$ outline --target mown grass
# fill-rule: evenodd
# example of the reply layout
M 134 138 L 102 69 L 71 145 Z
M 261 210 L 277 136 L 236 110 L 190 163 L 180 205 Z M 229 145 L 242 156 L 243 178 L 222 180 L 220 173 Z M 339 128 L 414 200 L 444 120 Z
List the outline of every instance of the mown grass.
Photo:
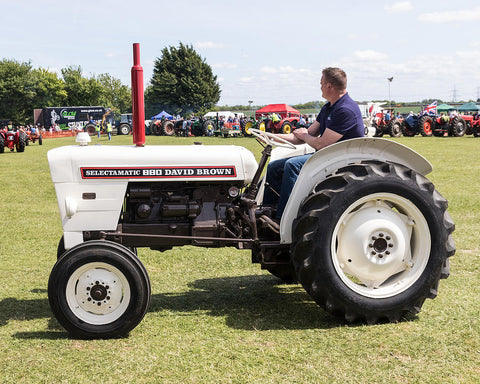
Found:
M 275 278 L 251 263 L 249 252 L 231 248 L 213 249 L 178 247 L 163 253 L 140 248 L 139 255 L 146 266 L 152 282 L 152 301 L 147 315 L 127 339 L 88 341 L 71 339 L 52 316 L 46 292 L 48 277 L 56 258 L 56 249 L 61 232 L 57 203 L 45 153 L 52 147 L 74 143 L 72 138 L 44 140 L 44 146 L 30 145 L 24 153 L 3 153 L 0 157 L 0 381 L 6 383 L 250 383 L 474 383 L 480 378 L 479 265 L 478 216 L 480 181 L 480 140 L 472 137 L 454 138 L 427 138 L 415 137 L 394 139 L 422 153 L 433 163 L 434 171 L 429 177 L 450 203 L 449 211 L 456 223 L 455 239 L 458 253 L 451 259 L 451 277 L 441 282 L 438 298 L 427 301 L 415 319 L 394 324 L 350 325 L 329 315 L 314 304 L 299 285 L 283 285 Z M 233 144 L 246 146 L 259 157 L 261 147 L 251 138 L 202 138 L 205 144 Z M 192 143 L 199 138 L 147 137 L 147 145 Z M 131 137 L 114 137 L 112 141 L 93 139 L 102 144 L 131 144 Z

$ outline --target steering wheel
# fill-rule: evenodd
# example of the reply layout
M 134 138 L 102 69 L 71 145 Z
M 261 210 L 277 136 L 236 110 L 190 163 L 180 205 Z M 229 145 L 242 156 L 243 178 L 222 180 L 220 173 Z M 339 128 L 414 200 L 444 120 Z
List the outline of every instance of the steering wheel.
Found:
M 259 130 L 259 129 L 250 128 L 249 131 L 255 136 L 261 140 L 273 146 L 275 146 L 292 149 L 296 149 L 296 146 L 288 141 L 269 132 Z

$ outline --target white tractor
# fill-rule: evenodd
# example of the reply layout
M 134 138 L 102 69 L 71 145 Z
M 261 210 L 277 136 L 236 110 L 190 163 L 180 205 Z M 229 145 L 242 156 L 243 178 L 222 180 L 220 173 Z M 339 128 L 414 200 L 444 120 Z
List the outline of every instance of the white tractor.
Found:
M 57 196 L 63 229 L 56 262 L 49 279 L 48 294 L 51 307 L 58 321 L 76 338 L 107 338 L 125 335 L 139 324 L 148 309 L 151 294 L 149 277 L 136 252 L 140 246 L 163 251 L 175 246 L 190 245 L 205 247 L 233 246 L 239 249 L 251 249 L 253 261 L 287 283 L 299 282 L 316 303 L 330 313 L 351 322 L 398 321 L 419 311 L 426 298 L 436 298 L 439 280 L 449 276 L 448 258 L 456 252 L 452 236 L 454 225 L 447 211 L 447 202 L 425 176 L 432 170 L 430 163 L 411 149 L 389 140 L 373 138 L 347 140 L 318 151 L 303 166 L 278 227 L 268 216 L 268 210 L 261 205 L 265 184 L 261 176 L 269 160 L 314 151 L 306 145 L 297 146 L 272 140 L 273 134 L 250 129 L 264 147 L 258 166 L 252 153 L 243 147 L 195 145 L 175 146 L 89 146 L 84 143 L 53 149 L 48 152 L 49 165 Z

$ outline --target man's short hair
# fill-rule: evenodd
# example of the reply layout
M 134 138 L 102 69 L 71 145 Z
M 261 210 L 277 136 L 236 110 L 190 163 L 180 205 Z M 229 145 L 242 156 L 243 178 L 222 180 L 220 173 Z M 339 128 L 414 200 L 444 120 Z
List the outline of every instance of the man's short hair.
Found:
M 347 86 L 347 75 L 342 69 L 334 67 L 329 67 L 324 69 L 323 68 L 322 75 L 324 76 L 325 80 L 327 83 L 331 83 L 334 88 L 338 90 L 345 90 Z

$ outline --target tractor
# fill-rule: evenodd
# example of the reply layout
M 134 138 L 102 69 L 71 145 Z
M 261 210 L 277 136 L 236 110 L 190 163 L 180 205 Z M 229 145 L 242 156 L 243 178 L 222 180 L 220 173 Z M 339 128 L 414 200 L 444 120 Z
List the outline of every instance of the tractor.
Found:
M 372 324 L 386 321 L 395 322 L 418 313 L 425 299 L 437 297 L 439 280 L 449 276 L 449 257 L 456 252 L 452 236 L 455 226 L 447 211 L 447 202 L 425 176 L 433 169 L 429 162 L 411 149 L 393 141 L 374 138 L 362 138 L 343 141 L 317 151 L 307 145 L 296 146 L 270 133 L 251 128 L 250 132 L 264 148 L 258 165 L 253 154 L 243 147 L 230 145 L 145 146 L 140 131 L 143 109 L 135 106 L 133 146 L 87 145 L 84 132 L 77 136 L 78 145 L 54 148 L 48 152 L 48 162 L 57 197 L 63 232 L 57 248 L 57 260 L 51 272 L 48 284 L 49 303 L 56 318 L 71 335 L 82 338 L 112 338 L 126 335 L 140 323 L 148 309 L 151 292 L 149 276 L 137 250 L 143 246 L 160 252 L 183 245 L 218 248 L 228 246 L 251 250 L 252 261 L 287 283 L 300 283 L 315 302 L 328 312 L 346 321 Z M 280 222 L 272 219 L 275 208 L 263 206 L 262 200 L 266 185 L 262 177 L 269 160 L 308 153 L 314 153 L 302 168 Z M 143 80 L 137 80 L 132 86 L 135 103 L 141 101 Z M 134 46 L 134 69 L 139 67 L 138 50 Z
M 376 113 L 375 117 L 373 118 L 372 125 L 375 129 L 375 136 L 380 137 L 384 135 L 384 134 L 388 134 L 392 137 L 399 137 L 402 135 L 402 131 L 403 117 L 401 118 L 396 117 L 393 108 L 385 108 L 380 110 L 380 112 Z
M 402 127 L 402 132 L 404 136 L 409 137 L 415 136 L 416 134 L 420 134 L 423 136 L 432 136 L 434 130 L 435 124 L 435 116 L 425 114 L 421 115 L 409 114 L 404 120 Z
M 466 120 L 467 116 L 462 116 L 454 115 L 450 117 L 441 115 L 434 119 L 432 127 L 434 136 L 449 136 L 460 137 L 469 134 L 473 133 L 471 122 Z
M 292 117 L 288 117 L 280 118 L 277 120 L 272 119 L 271 117 L 262 119 L 258 125 L 258 130 L 274 133 L 283 133 L 287 134 L 292 132 L 296 127 L 299 117 Z
M 27 136 L 24 131 L 19 130 L 13 131 L 15 130 L 0 130 L 0 153 L 4 153 L 6 147 L 12 152 L 16 149 L 17 152 L 24 152 L 28 140 Z
M 41 133 L 40 133 L 38 128 L 37 128 L 33 131 L 29 129 L 25 130 L 24 132 L 27 138 L 26 143 L 26 145 L 29 145 L 29 142 L 35 143 L 37 140 L 40 146 L 41 145 L 43 144 L 43 139 Z

